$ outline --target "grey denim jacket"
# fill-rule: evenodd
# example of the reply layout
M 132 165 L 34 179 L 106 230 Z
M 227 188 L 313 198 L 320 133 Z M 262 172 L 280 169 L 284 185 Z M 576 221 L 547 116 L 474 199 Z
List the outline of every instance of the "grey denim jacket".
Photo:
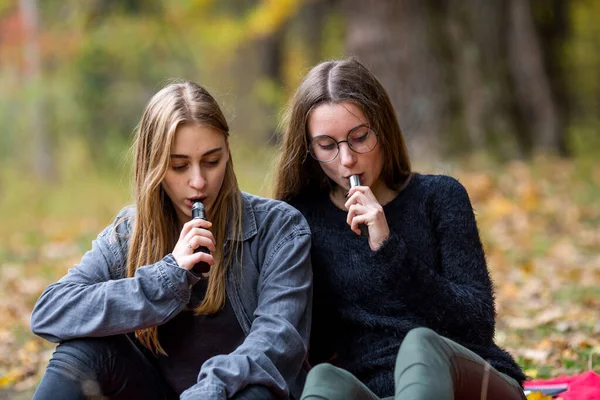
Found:
M 244 342 L 232 353 L 213 357 L 206 361 L 199 372 L 197 383 L 182 393 L 181 399 L 226 399 L 249 384 L 260 384 L 283 396 L 300 397 L 306 374 L 302 366 L 306 354 L 310 330 L 312 298 L 312 272 L 310 262 L 310 231 L 304 217 L 295 209 L 284 203 L 243 193 L 242 252 L 242 265 L 236 264 L 228 269 L 226 288 L 228 299 L 246 336 Z M 122 210 L 113 223 L 101 232 L 81 261 L 56 283 L 47 287 L 35 305 L 31 318 L 31 328 L 34 333 L 52 342 L 59 342 L 80 337 L 100 337 L 127 333 L 167 322 L 181 311 L 189 301 L 192 285 L 199 280 L 195 275 L 179 267 L 171 254 L 154 264 L 140 267 L 133 278 L 126 278 L 126 265 L 129 233 L 132 226 L 130 218 L 117 225 L 123 217 L 135 217 L 135 210 L 130 207 Z

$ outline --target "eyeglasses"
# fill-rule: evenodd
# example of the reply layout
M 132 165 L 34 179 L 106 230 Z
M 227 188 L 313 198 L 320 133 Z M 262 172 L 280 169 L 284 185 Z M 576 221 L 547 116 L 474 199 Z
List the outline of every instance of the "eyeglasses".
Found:
M 357 153 L 362 154 L 368 153 L 374 149 L 378 142 L 378 135 L 368 126 L 362 125 L 352 129 L 348 134 L 346 140 L 338 141 L 331 137 L 326 135 L 318 136 L 310 139 L 308 151 L 313 158 L 320 162 L 330 162 L 337 158 L 339 154 L 339 145 L 345 142 L 351 150 Z

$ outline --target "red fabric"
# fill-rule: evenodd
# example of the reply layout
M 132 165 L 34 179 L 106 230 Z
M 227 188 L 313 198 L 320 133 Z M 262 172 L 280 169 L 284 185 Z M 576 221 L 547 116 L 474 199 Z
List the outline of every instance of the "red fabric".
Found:
M 524 388 L 526 389 L 534 385 L 556 384 L 567 383 L 568 387 L 567 391 L 560 393 L 557 397 L 566 400 L 600 400 L 600 376 L 594 372 L 590 371 L 574 376 L 560 376 L 556 378 L 544 380 L 535 380 L 524 382 Z

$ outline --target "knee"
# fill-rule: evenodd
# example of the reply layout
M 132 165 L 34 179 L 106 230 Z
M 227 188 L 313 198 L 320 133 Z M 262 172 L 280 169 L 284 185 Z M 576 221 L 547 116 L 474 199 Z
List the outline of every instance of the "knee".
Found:
M 105 361 L 114 355 L 119 349 L 125 345 L 124 341 L 128 339 L 123 335 L 110 337 L 100 338 L 81 338 L 65 341 L 58 345 L 49 362 L 48 368 L 73 378 L 94 378 L 105 363 Z
M 321 363 L 311 368 L 307 376 L 306 383 L 325 382 L 332 382 L 339 379 L 340 376 L 338 368 L 328 363 Z
M 323 363 L 315 366 L 309 371 L 301 399 L 304 400 L 310 399 L 343 400 L 355 398 L 353 394 L 356 388 L 356 379 L 353 375 L 346 371 L 327 363 Z
M 417 327 L 419 328 L 414 328 L 408 332 L 402 344 L 406 344 L 408 346 L 427 346 L 437 342 L 441 340 L 441 337 L 434 331 L 428 328 L 422 327 Z
M 439 349 L 443 348 L 442 341 L 443 339 L 434 331 L 428 328 L 420 327 L 409 331 L 401 344 L 397 355 L 396 362 L 396 366 L 414 363 L 428 363 L 437 358 L 440 353 Z

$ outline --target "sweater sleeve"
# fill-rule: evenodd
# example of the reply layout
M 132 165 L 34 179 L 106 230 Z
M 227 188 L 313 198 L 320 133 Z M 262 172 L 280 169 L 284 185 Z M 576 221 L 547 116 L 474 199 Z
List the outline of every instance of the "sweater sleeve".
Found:
M 452 337 L 467 337 L 479 344 L 487 344 L 494 339 L 495 311 L 493 289 L 477 227 L 473 210 L 466 189 L 454 178 L 441 176 L 430 199 L 430 216 L 434 236 L 437 241 L 439 250 L 439 269 L 433 270 L 417 260 L 411 281 L 416 283 L 415 292 L 419 294 L 419 301 L 425 314 L 429 313 L 428 320 L 437 322 L 440 334 Z

